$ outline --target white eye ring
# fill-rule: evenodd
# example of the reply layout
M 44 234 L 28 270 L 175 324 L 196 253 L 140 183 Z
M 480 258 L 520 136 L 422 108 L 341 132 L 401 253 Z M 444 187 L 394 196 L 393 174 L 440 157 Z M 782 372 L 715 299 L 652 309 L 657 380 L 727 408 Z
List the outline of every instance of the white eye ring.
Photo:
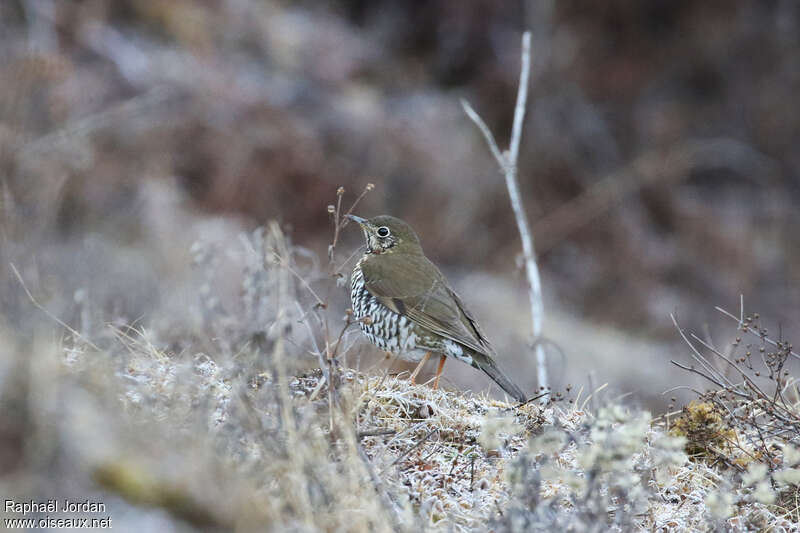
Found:
M 388 227 L 384 226 L 379 228 L 378 227 L 377 234 L 378 236 L 384 238 L 389 236 L 390 235 L 390 231 Z

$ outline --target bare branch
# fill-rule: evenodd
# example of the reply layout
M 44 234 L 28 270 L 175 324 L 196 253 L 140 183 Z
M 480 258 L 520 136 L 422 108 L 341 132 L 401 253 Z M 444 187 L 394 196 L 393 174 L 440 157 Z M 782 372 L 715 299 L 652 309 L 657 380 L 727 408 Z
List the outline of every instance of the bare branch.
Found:
M 317 307 L 326 308 L 327 304 L 320 298 L 310 285 L 308 281 L 299 274 L 290 264 L 288 258 L 282 258 L 276 251 L 272 250 L 273 256 L 275 263 L 288 270 L 309 292 L 314 297 Z
M 530 45 L 531 37 L 530 32 L 526 31 L 522 37 L 521 67 L 521 71 L 516 104 L 509 151 L 508 162 L 516 167 L 526 107 L 530 70 Z
M 357 432 L 357 438 L 360 439 L 367 437 L 379 436 L 394 435 L 398 432 L 392 429 L 380 428 L 382 429 L 378 429 L 366 430 Z
M 721 381 L 726 381 L 728 386 L 734 385 L 717 371 L 703 355 L 699 351 L 689 339 L 686 335 L 684 331 L 679 325 L 674 315 L 671 312 L 670 317 L 675 327 L 678 331 L 681 337 L 691 350 L 690 354 L 710 375 L 714 376 L 714 383 L 718 383 Z
M 403 460 L 412 452 L 417 449 L 423 444 L 435 433 L 439 431 L 439 428 L 433 428 L 424 436 L 416 442 L 416 443 L 397 458 L 389 465 L 382 470 L 381 473 L 382 474 L 391 467 L 395 465 Z
M 506 159 L 501 152 L 497 144 L 493 135 L 488 127 L 483 120 L 465 99 L 461 99 L 461 104 L 466 114 L 476 125 L 483 135 L 493 155 L 501 168 L 501 171 L 505 173 L 507 164 Z
M 541 343 L 536 342 L 541 336 L 544 311 L 541 290 L 541 282 L 538 266 L 536 262 L 532 235 L 521 197 L 517 176 L 517 163 L 526 107 L 530 70 L 530 32 L 525 32 L 522 37 L 521 70 L 509 151 L 501 153 L 493 135 L 483 120 L 465 100 L 461 101 L 465 113 L 476 125 L 483 135 L 505 178 L 506 185 L 522 242 L 523 254 L 529 287 L 529 302 L 531 310 L 532 331 L 537 364 L 537 380 L 540 387 L 548 387 L 547 367 L 544 349 Z
M 749 328 L 745 331 L 752 335 L 757 337 L 762 340 L 769 345 L 778 348 L 778 343 L 765 335 L 761 335 Z M 741 318 L 739 318 L 719 306 L 715 306 L 715 310 L 732 319 L 738 322 L 740 329 L 744 321 L 743 314 Z M 794 357 L 800 359 L 800 354 L 794 351 L 789 351 L 788 354 Z

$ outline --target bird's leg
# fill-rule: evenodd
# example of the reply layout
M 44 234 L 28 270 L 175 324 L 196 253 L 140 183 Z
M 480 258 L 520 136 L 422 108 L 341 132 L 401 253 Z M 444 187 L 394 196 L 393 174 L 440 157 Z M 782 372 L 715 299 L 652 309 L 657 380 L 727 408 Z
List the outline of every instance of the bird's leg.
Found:
M 443 354 L 441 354 L 439 363 L 436 374 L 435 380 L 433 385 L 433 389 L 436 390 L 438 389 L 439 381 L 446 359 L 446 356 Z
M 422 368 L 431 356 L 431 352 L 427 352 L 423 357 L 418 365 L 412 373 L 410 377 L 410 382 L 412 385 L 416 383 L 415 381 L 418 374 Z

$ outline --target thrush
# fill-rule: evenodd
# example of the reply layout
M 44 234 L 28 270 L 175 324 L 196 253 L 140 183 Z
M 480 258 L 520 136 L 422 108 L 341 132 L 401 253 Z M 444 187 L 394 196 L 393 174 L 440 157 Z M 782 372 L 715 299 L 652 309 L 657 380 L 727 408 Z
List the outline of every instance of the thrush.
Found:
M 524 394 L 498 367 L 493 358 L 496 354 L 473 317 L 437 267 L 425 256 L 418 237 L 412 228 L 405 222 L 392 216 L 379 216 L 369 219 L 347 215 L 361 226 L 366 240 L 367 249 L 354 268 L 351 280 L 351 296 L 353 313 L 366 337 L 382 350 L 396 355 L 405 360 L 419 363 L 411 376 L 412 384 L 422 367 L 434 353 L 440 356 L 434 384 L 436 389 L 447 357 L 452 357 L 484 372 L 512 397 L 521 402 L 526 399 Z

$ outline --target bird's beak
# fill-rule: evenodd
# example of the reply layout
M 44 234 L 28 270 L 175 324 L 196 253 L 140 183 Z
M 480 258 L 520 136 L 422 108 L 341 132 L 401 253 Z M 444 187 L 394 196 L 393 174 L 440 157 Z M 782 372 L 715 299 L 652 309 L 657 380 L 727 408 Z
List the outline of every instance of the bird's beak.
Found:
M 366 219 L 350 214 L 344 216 L 354 221 L 363 226 L 367 221 Z

